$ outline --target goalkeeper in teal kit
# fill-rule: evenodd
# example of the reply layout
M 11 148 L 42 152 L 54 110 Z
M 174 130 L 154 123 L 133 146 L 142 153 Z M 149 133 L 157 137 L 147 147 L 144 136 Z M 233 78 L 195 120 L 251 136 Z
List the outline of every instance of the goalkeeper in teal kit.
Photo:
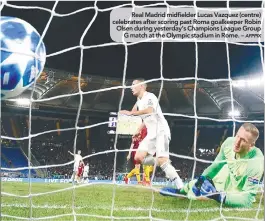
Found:
M 259 183 L 263 175 L 264 169 L 264 156 L 260 149 L 255 147 L 255 143 L 259 136 L 259 131 L 253 124 L 245 123 L 239 129 L 235 137 L 230 137 L 225 140 L 220 149 L 220 151 L 214 162 L 209 166 L 197 180 L 193 180 L 188 183 L 181 189 L 177 189 L 165 187 L 159 192 L 163 195 L 171 195 L 178 194 L 185 195 L 190 199 L 210 198 L 227 206 L 236 207 L 250 207 L 255 200 L 256 193 L 259 191 Z

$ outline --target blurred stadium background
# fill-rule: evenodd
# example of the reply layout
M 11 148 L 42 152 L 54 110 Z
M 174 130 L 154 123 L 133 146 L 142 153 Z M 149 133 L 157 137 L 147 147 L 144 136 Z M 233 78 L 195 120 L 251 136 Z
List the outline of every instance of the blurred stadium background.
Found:
M 73 151 L 75 132 L 75 125 L 80 95 L 75 95 L 33 103 L 32 110 L 31 134 L 40 134 L 31 139 L 31 152 L 32 166 L 69 163 L 72 159 L 67 150 Z M 199 117 L 209 117 L 217 119 L 229 119 L 232 115 L 239 120 L 263 120 L 263 113 L 264 109 L 262 101 L 263 95 L 262 79 L 233 80 L 234 114 L 231 111 L 230 87 L 228 82 L 211 83 L 203 81 L 198 82 L 196 93 L 196 110 Z M 79 128 L 103 122 L 107 123 L 95 127 L 78 130 L 76 149 L 81 149 L 83 156 L 114 149 L 116 124 L 112 122 L 117 117 L 115 114 L 117 110 L 121 89 L 103 92 L 84 94 L 78 124 Z M 29 133 L 29 124 L 28 107 L 31 90 L 29 89 L 22 94 L 16 101 L 10 101 L 2 102 L 2 108 L 1 131 L 2 135 L 16 138 L 27 137 Z M 221 143 L 229 136 L 233 134 L 233 122 L 218 122 L 200 119 L 198 123 L 196 156 L 201 159 L 213 160 L 217 153 Z M 78 92 L 78 79 L 75 74 L 53 69 L 46 69 L 38 80 L 33 95 L 34 99 L 45 99 L 60 95 L 65 95 Z M 194 82 L 165 82 L 160 102 L 165 113 L 180 114 L 194 116 L 193 102 Z M 194 128 L 195 119 L 185 117 L 167 116 L 172 132 L 172 140 L 170 146 L 171 153 L 193 157 Z M 13 140 L 1 139 L 2 145 L 1 166 L 10 168 L 27 167 L 28 163 L 28 139 L 20 140 Z M 96 176 L 100 179 L 112 179 L 113 174 L 114 152 L 90 157 L 86 160 L 90 165 L 90 175 L 92 179 Z M 105 89 L 121 85 L 122 79 L 96 76 L 90 76 L 80 81 L 83 93 L 94 90 Z M 72 165 L 38 170 L 32 174 L 36 177 L 67 178 L 71 177 Z M 190 179 L 194 161 L 173 157 L 173 163 L 180 171 L 181 178 Z M 126 152 L 119 152 L 117 159 L 116 172 L 125 173 L 127 168 L 126 159 Z M 119 135 L 117 146 L 120 150 L 129 148 L 131 140 L 130 136 Z M 135 102 L 128 88 L 125 93 L 122 109 L 130 109 Z M 264 133 L 263 124 L 257 124 L 261 135 L 256 145 L 264 151 Z M 158 96 L 160 83 L 150 83 L 147 88 Z M 207 164 L 199 163 L 196 168 L 196 175 L 200 174 Z M 28 170 L 12 173 L 12 175 L 20 177 L 27 177 Z M 57 130 L 71 128 L 71 130 L 65 131 Z M 55 132 L 44 133 L 53 129 Z M 161 175 L 158 170 L 157 178 Z M 242 125 L 238 122 L 235 126 Z M 126 83 L 130 85 L 130 79 Z

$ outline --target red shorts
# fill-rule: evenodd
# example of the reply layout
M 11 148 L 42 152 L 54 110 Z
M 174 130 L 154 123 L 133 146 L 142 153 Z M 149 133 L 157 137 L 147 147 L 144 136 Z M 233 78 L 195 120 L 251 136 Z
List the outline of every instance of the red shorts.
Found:
M 81 177 L 81 176 L 83 172 L 83 168 L 80 169 L 79 167 L 78 170 L 77 176 L 80 177 Z

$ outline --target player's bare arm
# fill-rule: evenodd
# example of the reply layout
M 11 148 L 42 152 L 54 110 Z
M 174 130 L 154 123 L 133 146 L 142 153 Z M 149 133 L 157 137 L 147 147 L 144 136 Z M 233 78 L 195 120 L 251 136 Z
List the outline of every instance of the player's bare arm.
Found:
M 126 110 L 122 110 L 118 113 L 123 114 L 131 116 L 130 115 L 138 116 L 146 114 L 150 114 L 154 112 L 154 111 L 153 107 L 148 107 L 148 108 L 141 110 L 134 110 L 130 111 Z
M 134 144 L 133 145 L 133 141 L 132 141 L 129 152 L 127 156 L 127 161 L 129 161 L 131 156 L 131 152 L 133 148 Z
M 137 104 L 136 102 L 131 111 L 126 110 L 122 110 L 118 113 L 122 114 L 127 115 L 132 115 L 132 112 L 137 111 Z
M 131 115 L 137 116 L 146 114 L 150 114 L 154 112 L 154 111 L 153 107 L 148 107 L 148 108 L 141 110 L 139 110 L 131 111 Z
M 73 156 L 75 155 L 69 151 L 67 152 Z

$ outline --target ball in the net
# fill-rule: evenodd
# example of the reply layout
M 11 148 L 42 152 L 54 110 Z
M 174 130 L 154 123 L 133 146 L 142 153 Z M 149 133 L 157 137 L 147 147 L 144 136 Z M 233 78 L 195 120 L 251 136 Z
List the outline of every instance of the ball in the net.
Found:
M 46 59 L 46 51 L 44 43 L 40 42 L 41 38 L 39 34 L 35 28 L 31 24 L 21 19 L 12 17 L 0 16 L 0 29 L 1 51 L 1 57 L 0 55 L 1 62 L 0 66 L 1 70 L 1 99 L 4 99 L 17 96 L 34 83 L 35 79 L 37 79 L 42 71 L 44 67 Z

